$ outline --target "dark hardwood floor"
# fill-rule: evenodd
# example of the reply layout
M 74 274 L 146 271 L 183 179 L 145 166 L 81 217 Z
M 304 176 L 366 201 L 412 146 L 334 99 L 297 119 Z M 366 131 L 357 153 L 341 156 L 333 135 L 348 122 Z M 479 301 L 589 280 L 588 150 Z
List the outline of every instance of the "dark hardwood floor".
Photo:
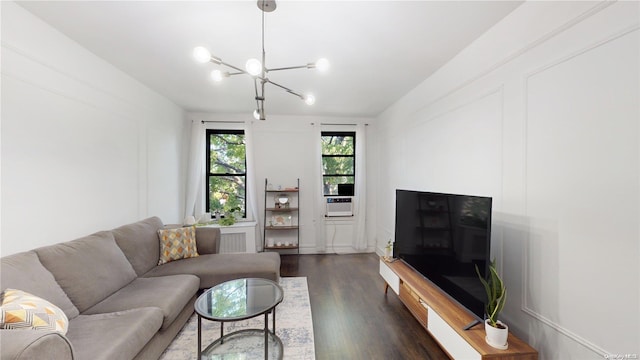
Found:
M 282 255 L 281 276 L 307 276 L 313 319 L 316 356 L 319 360 L 328 359 L 449 359 L 446 355 L 400 301 L 397 295 L 391 289 L 385 296 L 383 279 L 379 274 L 379 257 L 374 254 L 330 255 Z

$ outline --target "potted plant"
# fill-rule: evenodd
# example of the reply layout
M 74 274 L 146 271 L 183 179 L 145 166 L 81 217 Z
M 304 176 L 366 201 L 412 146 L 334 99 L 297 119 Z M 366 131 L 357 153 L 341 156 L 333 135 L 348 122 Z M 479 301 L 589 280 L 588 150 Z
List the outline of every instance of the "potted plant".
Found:
M 508 345 L 507 341 L 508 335 L 508 326 L 500 321 L 498 317 L 506 302 L 507 292 L 503 281 L 497 272 L 495 259 L 489 264 L 489 275 L 486 280 L 480 273 L 476 264 L 476 271 L 485 289 L 487 296 L 487 304 L 485 309 L 486 313 L 485 328 L 486 336 L 485 341 L 492 347 L 500 349 L 507 349 Z
M 230 207 L 225 209 L 225 217 L 219 220 L 219 224 L 222 226 L 230 226 L 236 223 L 236 214 L 240 212 L 242 210 L 238 207 Z
M 387 262 L 388 261 L 392 258 L 393 254 L 392 252 L 393 246 L 391 239 L 389 239 L 386 246 L 385 247 L 385 254 L 384 258 Z

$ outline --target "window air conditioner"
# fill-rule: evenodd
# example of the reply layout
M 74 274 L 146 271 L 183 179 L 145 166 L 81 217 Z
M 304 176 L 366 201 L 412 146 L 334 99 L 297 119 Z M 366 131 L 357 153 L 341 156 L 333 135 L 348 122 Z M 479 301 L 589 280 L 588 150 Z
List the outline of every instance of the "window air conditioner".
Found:
M 353 206 L 352 197 L 348 196 L 335 196 L 331 197 L 326 197 L 326 217 L 334 217 L 353 216 Z

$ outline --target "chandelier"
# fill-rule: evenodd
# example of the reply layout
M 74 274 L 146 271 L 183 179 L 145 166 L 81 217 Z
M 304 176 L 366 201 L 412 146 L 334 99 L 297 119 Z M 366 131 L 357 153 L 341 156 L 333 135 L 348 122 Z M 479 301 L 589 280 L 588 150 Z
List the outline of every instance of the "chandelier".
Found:
M 265 120 L 265 85 L 270 84 L 280 88 L 293 95 L 298 97 L 308 105 L 312 105 L 316 102 L 313 94 L 307 94 L 303 95 L 287 87 L 273 81 L 267 77 L 270 72 L 305 68 L 310 69 L 317 69 L 320 71 L 326 71 L 329 67 L 329 60 L 322 58 L 313 63 L 308 63 L 305 65 L 274 68 L 266 68 L 266 56 L 264 44 L 264 18 L 265 12 L 273 12 L 276 8 L 276 4 L 275 0 L 257 0 L 257 6 L 262 12 L 262 61 L 254 58 L 248 60 L 245 65 L 244 69 L 225 62 L 222 59 L 212 55 L 205 47 L 200 46 L 195 48 L 193 52 L 193 56 L 197 62 L 204 63 L 211 62 L 218 65 L 224 66 L 232 70 L 232 72 L 216 69 L 211 72 L 211 78 L 215 81 L 222 81 L 224 77 L 229 77 L 235 75 L 248 75 L 254 79 L 256 109 L 253 113 L 254 119 Z

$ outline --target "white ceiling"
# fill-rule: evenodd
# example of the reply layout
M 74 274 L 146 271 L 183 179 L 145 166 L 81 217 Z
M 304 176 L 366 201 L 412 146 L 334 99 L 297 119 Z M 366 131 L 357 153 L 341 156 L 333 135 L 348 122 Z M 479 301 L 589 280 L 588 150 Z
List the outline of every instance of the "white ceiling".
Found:
M 302 65 L 326 56 L 332 64 L 329 72 L 324 74 L 306 69 L 275 72 L 269 74 L 270 79 L 301 93 L 313 92 L 317 99 L 316 105 L 308 106 L 297 98 L 273 86 L 267 86 L 265 109 L 267 114 L 326 115 L 337 116 L 375 116 L 412 89 L 519 5 L 522 1 L 279 1 L 275 12 L 265 13 L 265 45 L 267 68 Z M 255 107 L 253 80 L 246 76 L 235 76 L 214 84 L 209 77 L 209 72 L 218 66 L 212 63 L 198 64 L 192 58 L 192 49 L 199 45 L 207 47 L 214 55 L 231 64 L 243 68 L 247 59 L 261 57 L 261 12 L 254 1 L 26 1 L 19 4 L 89 50 L 189 111 L 229 113 L 252 112 Z

